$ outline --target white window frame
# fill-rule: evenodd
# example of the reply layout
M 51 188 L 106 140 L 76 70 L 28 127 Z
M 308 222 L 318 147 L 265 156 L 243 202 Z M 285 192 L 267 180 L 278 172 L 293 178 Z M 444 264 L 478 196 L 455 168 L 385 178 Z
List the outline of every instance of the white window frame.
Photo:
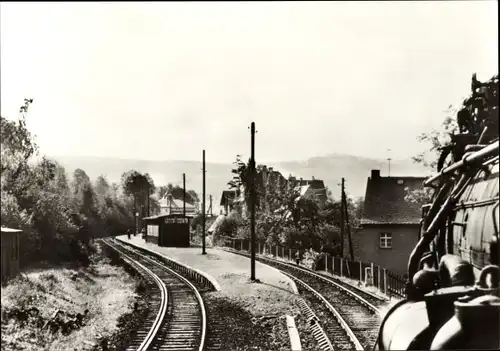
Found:
M 380 234 L 379 241 L 379 247 L 383 249 L 391 249 L 392 247 L 392 233 L 385 232 L 381 232 Z

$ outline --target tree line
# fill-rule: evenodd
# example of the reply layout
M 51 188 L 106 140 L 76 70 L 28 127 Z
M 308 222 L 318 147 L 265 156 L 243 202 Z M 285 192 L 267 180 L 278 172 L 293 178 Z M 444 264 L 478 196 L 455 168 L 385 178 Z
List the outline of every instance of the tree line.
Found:
M 63 166 L 56 161 L 44 156 L 40 156 L 38 147 L 26 124 L 27 113 L 34 99 L 26 99 L 20 109 L 20 116 L 16 121 L 0 116 L 1 156 L 0 168 L 1 184 L 1 225 L 22 230 L 20 241 L 20 264 L 24 266 L 44 261 L 51 263 L 74 262 L 85 264 L 89 262 L 89 256 L 94 250 L 92 243 L 95 238 L 123 233 L 127 230 L 135 230 L 135 215 L 138 211 L 141 217 L 146 215 L 147 210 L 153 215 L 159 213 L 159 200 L 165 191 L 178 192 L 178 188 L 169 184 L 165 187 L 156 187 L 152 179 L 147 173 L 142 174 L 134 170 L 124 173 L 119 183 L 111 183 L 103 176 L 99 176 L 95 181 L 91 180 L 84 170 L 76 169 L 69 177 Z M 193 199 L 197 198 L 196 192 L 191 191 L 189 197 Z

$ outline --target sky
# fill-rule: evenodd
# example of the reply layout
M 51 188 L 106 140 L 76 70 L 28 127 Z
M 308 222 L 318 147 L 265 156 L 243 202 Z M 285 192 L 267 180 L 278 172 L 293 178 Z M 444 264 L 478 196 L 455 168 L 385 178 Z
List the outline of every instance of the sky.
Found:
M 498 72 L 498 6 L 496 1 L 386 2 L 251 2 L 57 3 L 0 3 L 1 115 L 15 119 L 25 96 L 34 99 L 28 115 L 28 125 L 43 153 L 52 156 L 96 156 L 156 160 L 200 160 L 204 148 L 209 162 L 232 162 L 237 154 L 250 155 L 250 122 L 256 122 L 256 162 L 297 160 L 337 153 L 384 159 L 390 148 L 393 159 L 407 159 L 423 149 L 416 136 L 440 125 L 449 104 L 457 105 L 469 94 L 471 74 L 477 72 L 479 80 L 486 80 Z

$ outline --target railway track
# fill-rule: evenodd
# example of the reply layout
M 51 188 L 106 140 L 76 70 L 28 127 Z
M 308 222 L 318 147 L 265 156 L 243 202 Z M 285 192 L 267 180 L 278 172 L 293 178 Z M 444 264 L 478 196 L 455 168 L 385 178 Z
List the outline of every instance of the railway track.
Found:
M 309 270 L 292 264 L 270 258 L 256 257 L 260 262 L 273 266 L 295 281 L 302 287 L 301 291 L 309 301 L 314 301 L 309 293 L 314 289 L 316 298 L 323 299 L 323 304 L 315 304 L 314 308 L 318 311 L 323 311 L 318 313 L 326 332 L 335 348 L 342 349 L 355 349 L 360 350 L 373 348 L 378 336 L 378 332 L 381 321 L 381 314 L 380 307 L 383 303 L 369 294 L 364 293 L 360 290 L 352 291 L 352 287 L 345 284 L 340 284 L 332 279 Z M 326 306 L 330 312 L 329 317 L 334 316 L 334 321 L 323 318 L 325 308 L 321 306 Z M 245 253 L 234 251 L 245 256 L 250 256 Z M 339 334 L 339 330 L 343 330 L 344 334 Z M 347 334 L 349 341 L 345 338 Z
M 200 294 L 193 284 L 179 274 L 157 261 L 112 239 L 104 239 L 103 242 L 118 252 L 126 261 L 137 269 L 150 280 L 149 288 L 151 292 L 149 303 L 152 311 L 147 317 L 141 328 L 131 335 L 132 340 L 127 350 L 136 350 L 140 351 L 149 350 L 184 350 L 188 351 L 203 350 L 206 336 L 206 314 L 204 304 Z

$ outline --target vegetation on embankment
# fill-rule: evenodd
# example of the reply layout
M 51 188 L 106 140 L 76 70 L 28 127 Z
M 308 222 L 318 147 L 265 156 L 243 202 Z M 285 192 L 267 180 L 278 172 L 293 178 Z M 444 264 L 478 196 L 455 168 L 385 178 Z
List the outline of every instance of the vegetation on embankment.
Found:
M 66 267 L 29 269 L 23 274 L 10 282 L 1 292 L 1 350 L 102 350 L 101 342 L 105 340 L 111 349 L 121 349 L 123 345 L 123 335 L 127 335 L 129 330 L 134 328 L 144 309 L 140 307 L 146 305 L 145 296 L 141 297 L 141 284 L 122 267 L 112 264 L 111 259 L 105 258 L 98 245 L 97 252 L 90 259 L 90 264 L 83 268 Z
M 0 147 L 1 151 L 0 166 L 1 186 L 0 190 L 1 206 L 1 225 L 24 230 L 20 236 L 20 266 L 25 267 L 45 261 L 51 264 L 69 263 L 83 265 L 89 264 L 89 256 L 93 251 L 92 240 L 106 235 L 123 233 L 127 230 L 135 230 L 135 216 L 144 217 L 149 213 L 157 213 L 159 209 L 158 198 L 166 191 L 179 192 L 179 188 L 171 185 L 156 188 L 150 176 L 133 170 L 124 173 L 119 184 L 109 183 L 103 175 L 92 182 L 84 170 L 78 168 L 70 176 L 58 162 L 38 154 L 38 147 L 33 136 L 28 129 L 26 121 L 29 108 L 34 99 L 26 99 L 20 110 L 19 119 L 10 119 L 0 116 Z M 191 200 L 197 200 L 197 194 L 192 190 L 188 193 Z M 140 230 L 143 223 L 139 220 Z

